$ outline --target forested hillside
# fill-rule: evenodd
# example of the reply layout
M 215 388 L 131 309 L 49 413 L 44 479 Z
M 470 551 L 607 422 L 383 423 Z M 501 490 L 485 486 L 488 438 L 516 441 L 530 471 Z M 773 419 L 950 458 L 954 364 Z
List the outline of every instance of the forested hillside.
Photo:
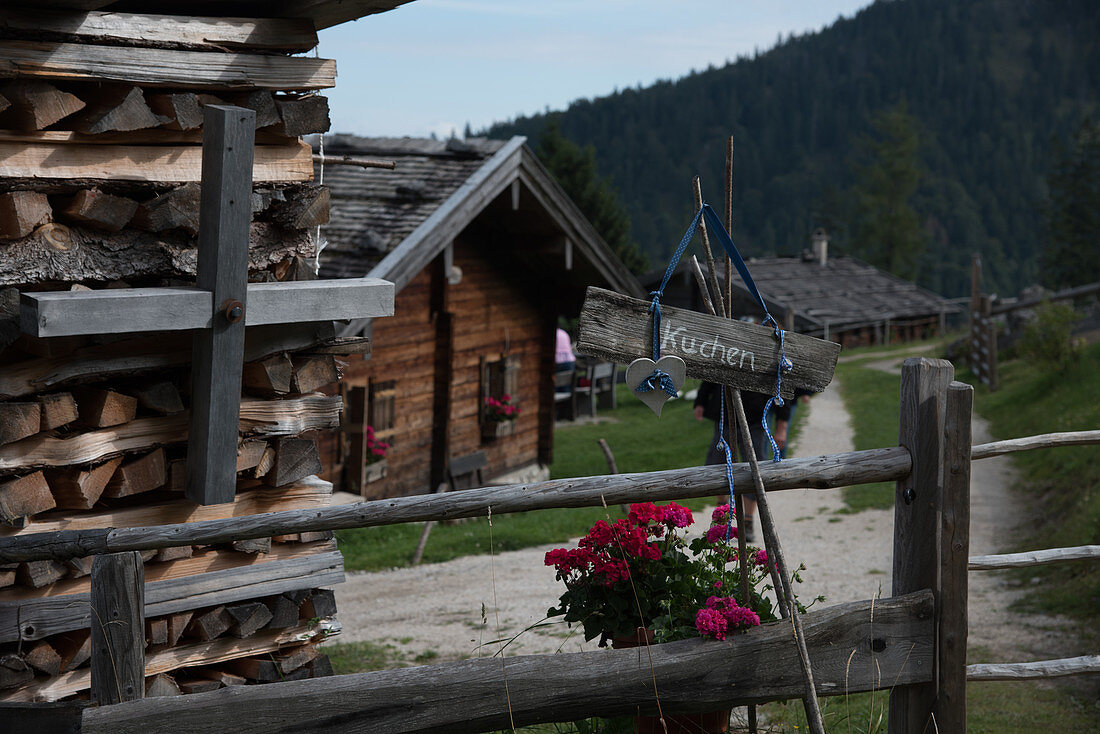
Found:
M 878 148 L 872 135 L 888 112 L 908 113 L 917 141 L 914 165 L 920 175 L 909 202 L 921 222 L 923 251 L 907 273 L 934 290 L 953 296 L 968 292 L 970 252 L 983 253 L 988 288 L 1009 295 L 1038 280 L 1047 182 L 1056 141 L 1068 141 L 1085 116 L 1097 108 L 1100 67 L 1100 1 L 1047 2 L 1022 0 L 897 0 L 879 3 L 818 33 L 789 39 L 758 56 L 644 88 L 624 90 L 600 99 L 579 101 L 555 116 L 565 137 L 583 146 L 593 145 L 600 174 L 611 178 L 630 214 L 633 235 L 654 264 L 664 263 L 691 216 L 690 179 L 702 174 L 706 197 L 720 202 L 726 136 L 735 136 L 735 239 L 747 255 L 793 254 L 808 246 L 808 235 L 815 226 L 825 226 L 834 237 L 833 251 L 854 251 L 863 179 L 870 161 L 859 159 Z M 536 143 L 548 117 L 540 115 L 493 126 L 491 136 L 526 134 Z

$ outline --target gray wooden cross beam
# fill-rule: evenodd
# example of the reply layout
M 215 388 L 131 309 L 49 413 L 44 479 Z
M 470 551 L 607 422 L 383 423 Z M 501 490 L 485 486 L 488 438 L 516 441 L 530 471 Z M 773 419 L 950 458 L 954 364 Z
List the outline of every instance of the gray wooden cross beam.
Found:
M 192 389 L 186 491 L 188 498 L 201 505 L 234 501 L 240 398 L 245 327 L 264 324 L 333 321 L 393 315 L 394 287 L 391 282 L 371 278 L 287 283 L 247 284 L 255 112 L 236 106 L 205 106 L 197 287 L 185 287 L 27 293 L 22 294 L 21 325 L 24 332 L 39 337 L 180 330 L 193 330 Z

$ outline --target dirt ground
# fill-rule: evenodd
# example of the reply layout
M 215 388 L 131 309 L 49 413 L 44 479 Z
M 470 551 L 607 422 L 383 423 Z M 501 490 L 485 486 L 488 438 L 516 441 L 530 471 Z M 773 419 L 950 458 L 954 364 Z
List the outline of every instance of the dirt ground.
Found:
M 559 624 L 537 627 L 563 590 L 542 560 L 549 546 L 489 556 L 467 557 L 444 563 L 380 572 L 353 572 L 335 589 L 344 631 L 337 642 L 365 640 L 392 645 L 399 658 L 447 660 L 494 655 L 501 639 L 510 640 L 506 655 L 578 651 L 595 647 Z M 796 490 L 768 494 L 790 564 L 805 563 L 806 569 L 798 596 L 805 600 L 824 593 L 829 604 L 890 595 L 893 510 L 871 510 L 852 515 L 836 513 L 844 506 L 840 491 Z M 1066 620 L 1045 616 L 1030 617 L 1010 612 L 1008 607 L 1025 589 L 1010 587 L 1000 572 L 970 574 L 970 650 L 978 649 L 985 660 L 1006 662 L 1074 655 L 1074 642 Z M 1029 522 L 1031 511 L 1010 488 L 1015 479 L 1007 456 L 974 462 L 972 474 L 971 555 L 1001 552 L 1012 542 L 1018 524 Z M 848 414 L 835 387 L 813 398 L 795 453 L 800 457 L 852 451 L 852 430 Z M 974 442 L 990 441 L 985 421 L 975 416 Z M 873 364 L 878 369 L 896 370 L 902 356 L 894 355 Z

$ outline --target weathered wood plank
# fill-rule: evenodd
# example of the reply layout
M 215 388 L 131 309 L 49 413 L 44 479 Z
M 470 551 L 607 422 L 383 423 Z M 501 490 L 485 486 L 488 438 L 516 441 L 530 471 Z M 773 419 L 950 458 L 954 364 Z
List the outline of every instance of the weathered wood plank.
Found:
M 201 180 L 201 150 L 200 146 L 146 145 L 92 145 L 8 142 L 0 140 L 0 178 L 38 180 L 98 180 L 129 181 L 160 184 L 184 183 Z M 256 145 L 252 179 L 256 182 L 296 182 L 313 181 L 313 166 L 310 146 L 297 140 L 285 145 Z
M 191 411 L 185 493 L 190 500 L 202 505 L 232 502 L 236 487 L 236 452 L 245 328 L 244 314 L 248 311 L 247 285 L 248 273 L 248 233 L 251 216 L 251 174 L 256 112 L 239 107 L 207 105 L 204 109 L 203 171 L 201 193 L 197 288 L 208 293 L 211 299 L 203 314 L 211 317 L 209 325 L 194 332 Z M 231 303 L 236 303 L 241 313 L 235 318 L 229 317 Z M 156 331 L 156 327 L 124 330 L 128 331 Z
M 188 414 L 184 412 L 173 416 L 137 419 L 119 426 L 61 438 L 40 434 L 0 447 L 0 473 L 27 468 L 64 466 L 94 462 L 113 457 L 122 453 L 139 451 L 160 445 L 185 441 L 188 437 Z M 241 399 L 238 429 L 241 433 L 256 435 L 292 435 L 306 431 L 339 426 L 340 396 L 308 395 L 289 399 L 268 401 L 256 399 Z M 234 436 L 229 468 L 235 468 L 236 440 Z
M 223 303 L 211 291 L 188 287 L 157 287 L 80 291 L 59 291 L 22 294 L 21 324 L 25 332 L 41 338 L 69 335 L 208 329 L 222 317 L 214 311 L 214 303 Z M 253 326 L 296 322 L 335 321 L 364 316 L 379 317 L 393 315 L 394 284 L 378 279 L 354 279 L 248 284 L 244 326 Z
M 973 403 L 973 387 L 959 382 L 953 382 L 948 386 L 946 400 L 942 507 L 940 537 L 940 596 L 937 607 L 938 642 L 937 647 L 938 669 L 936 698 L 933 709 L 936 725 L 941 731 L 966 732 L 966 668 L 968 625 L 968 565 L 970 530 L 971 419 Z
M 293 589 L 332 585 L 343 581 L 343 559 L 339 552 L 333 551 L 284 560 L 260 562 L 233 568 L 160 581 L 150 581 L 145 586 L 145 616 L 157 616 L 178 611 L 239 601 L 277 594 Z M 85 593 L 17 600 L 0 600 L 0 642 L 37 639 L 62 632 L 88 627 L 90 622 L 90 595 Z
M 83 44 L 4 40 L 0 44 L 0 78 L 12 77 L 78 81 L 117 81 L 156 87 L 235 89 L 318 90 L 335 86 L 336 64 L 334 60 L 299 56 L 262 55 L 101 46 Z
M 30 360 L 6 367 L 0 374 L 0 398 L 18 397 L 72 383 L 135 374 L 188 364 L 191 360 L 188 335 L 177 332 L 83 348 L 65 357 Z M 298 324 L 268 325 L 246 329 L 245 361 L 255 361 L 283 351 L 297 351 L 328 342 L 334 332 L 333 322 L 311 322 Z
M 78 13 L 38 8 L 31 10 L 14 8 L 0 10 L 0 29 L 37 34 L 47 33 L 61 38 L 100 43 L 121 43 L 140 46 L 199 48 L 221 51 L 225 48 L 261 49 L 294 52 L 307 51 L 317 44 L 317 35 L 311 23 L 303 19 L 249 18 L 228 18 L 101 12 Z
M 654 683 L 665 712 L 704 711 L 729 705 L 796 697 L 802 689 L 796 654 L 787 623 L 777 621 L 721 642 L 696 639 L 654 646 L 643 656 L 632 650 L 510 657 L 502 670 L 501 660 L 488 659 L 270 685 L 229 689 L 181 704 L 175 699 L 147 700 L 87 711 L 83 718 L 84 733 L 145 734 L 155 723 L 196 734 L 221 730 L 230 707 L 247 707 L 251 715 L 234 724 L 240 734 L 280 729 L 317 733 L 337 727 L 346 732 L 484 731 L 543 722 L 569 721 L 595 715 L 608 716 L 655 712 Z M 873 624 L 870 600 L 807 613 L 806 629 L 821 695 L 835 695 L 927 680 L 933 651 L 932 598 L 928 591 L 875 602 Z M 767 666 L 753 663 L 766 658 Z
M 144 672 L 144 615 L 145 599 L 144 568 L 141 556 L 137 551 L 96 556 L 91 575 L 91 695 L 93 702 L 103 705 L 143 699 L 145 689 Z
M 667 306 L 661 308 L 660 346 L 662 356 L 674 355 L 684 359 L 689 376 L 761 393 L 775 394 L 780 344 L 771 328 Z M 621 364 L 652 355 L 652 319 L 647 302 L 595 287 L 588 287 L 581 312 L 577 352 Z M 793 369 L 783 377 L 783 398 L 791 398 L 796 387 L 822 391 L 832 379 L 840 348 L 837 344 L 795 333 L 787 333 L 785 339 L 785 354 L 793 363 Z
M 944 476 L 944 426 L 947 388 L 953 377 L 953 367 L 949 361 L 910 357 L 903 363 L 900 394 L 899 444 L 908 450 L 912 458 L 912 471 L 897 482 L 895 501 L 892 588 L 895 596 L 921 589 L 932 589 L 939 602 L 940 517 Z M 890 698 L 890 730 L 899 732 L 923 730 L 930 720 L 936 693 L 934 682 L 920 685 L 894 688 Z M 928 679 L 934 680 L 935 661 L 931 662 Z
M 84 556 L 89 553 L 229 542 L 236 540 L 294 533 L 484 516 L 491 505 L 495 514 L 561 507 L 580 507 L 710 496 L 728 491 L 724 467 L 713 466 L 654 472 L 553 480 L 531 484 L 472 489 L 454 493 L 402 497 L 299 512 L 289 512 L 156 527 L 53 533 L 32 533 L 19 538 L 0 538 L 0 562 Z M 910 472 L 909 452 L 893 447 L 819 457 L 788 459 L 778 464 L 766 463 L 759 468 L 768 491 L 798 488 L 826 489 L 854 484 L 896 480 Z M 751 492 L 753 483 L 747 463 L 733 466 L 736 493 Z
M 181 668 L 220 663 L 234 658 L 275 652 L 285 644 L 325 638 L 339 633 L 339 626 L 322 620 L 320 624 L 293 626 L 287 629 L 260 632 L 247 639 L 235 639 L 223 638 L 211 641 L 178 645 L 151 653 L 146 658 L 146 675 L 166 673 Z M 89 668 L 83 668 L 63 673 L 54 679 L 29 683 L 16 689 L 0 693 L 0 704 L 7 702 L 52 702 L 87 690 L 90 685 Z
M 1100 674 L 1100 655 L 1087 655 L 1078 657 L 1019 663 L 974 664 L 967 666 L 967 681 L 1000 681 L 1042 679 L 1079 675 L 1091 675 Z

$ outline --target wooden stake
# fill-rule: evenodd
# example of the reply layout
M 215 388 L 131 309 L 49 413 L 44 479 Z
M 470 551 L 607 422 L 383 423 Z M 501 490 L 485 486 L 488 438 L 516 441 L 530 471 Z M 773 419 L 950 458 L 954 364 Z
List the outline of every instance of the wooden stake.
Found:
M 709 281 L 712 292 L 712 298 L 716 311 L 726 312 L 726 308 L 720 287 L 717 279 L 715 261 L 710 247 L 709 236 L 704 222 L 700 221 L 699 229 L 707 262 Z M 701 191 L 700 177 L 696 176 L 692 181 L 695 200 L 695 211 L 697 212 L 702 206 L 703 201 Z
M 141 699 L 144 694 L 144 604 L 144 569 L 140 555 L 136 552 L 97 555 L 93 568 L 91 583 L 91 692 L 92 700 L 101 705 Z

